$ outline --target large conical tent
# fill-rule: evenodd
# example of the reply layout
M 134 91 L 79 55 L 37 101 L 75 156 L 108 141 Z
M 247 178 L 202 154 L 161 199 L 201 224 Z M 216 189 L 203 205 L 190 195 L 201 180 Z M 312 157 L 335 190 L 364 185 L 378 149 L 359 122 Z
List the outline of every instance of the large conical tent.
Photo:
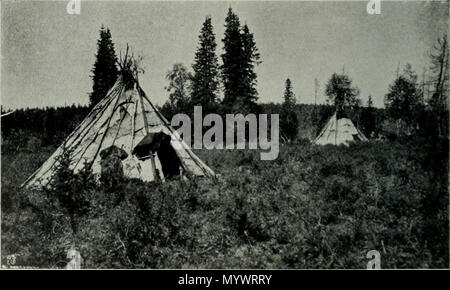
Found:
M 65 141 L 39 169 L 24 182 L 23 186 L 30 187 L 39 187 L 46 186 L 50 181 L 56 170 L 59 158 L 65 149 L 70 151 L 72 162 L 71 167 L 75 173 L 82 169 L 86 161 L 91 163 L 92 172 L 99 178 L 101 171 L 101 151 L 114 145 L 126 152 L 126 158 L 122 161 L 124 175 L 131 178 L 138 178 L 145 181 L 151 181 L 160 178 L 164 179 L 163 169 L 166 162 L 170 164 L 173 160 L 162 160 L 155 151 L 148 156 L 137 156 L 135 147 L 144 144 L 160 132 L 171 138 L 166 143 L 173 148 L 180 165 L 179 172 L 189 175 L 213 177 L 215 173 L 193 153 L 167 121 L 149 100 L 137 81 L 137 76 L 132 78 L 130 73 L 122 73 L 103 100 L 99 102 L 81 123 L 68 137 Z
M 347 145 L 351 142 L 358 141 L 367 141 L 367 139 L 361 131 L 357 129 L 351 120 L 347 118 L 338 118 L 336 112 L 329 120 L 320 133 L 314 141 L 315 144 L 322 145 L 332 144 L 333 145 Z

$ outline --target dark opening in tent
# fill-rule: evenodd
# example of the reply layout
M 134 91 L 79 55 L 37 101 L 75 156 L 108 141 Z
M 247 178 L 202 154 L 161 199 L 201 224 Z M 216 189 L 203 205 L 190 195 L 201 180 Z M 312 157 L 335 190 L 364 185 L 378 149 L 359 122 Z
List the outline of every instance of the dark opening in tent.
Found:
M 171 137 L 165 133 L 159 132 L 157 133 L 149 133 L 137 144 L 132 153 L 141 160 L 144 160 L 152 157 L 152 153 L 156 153 L 161 164 L 162 170 L 165 178 L 171 178 L 180 174 L 180 168 L 182 164 L 171 144 Z

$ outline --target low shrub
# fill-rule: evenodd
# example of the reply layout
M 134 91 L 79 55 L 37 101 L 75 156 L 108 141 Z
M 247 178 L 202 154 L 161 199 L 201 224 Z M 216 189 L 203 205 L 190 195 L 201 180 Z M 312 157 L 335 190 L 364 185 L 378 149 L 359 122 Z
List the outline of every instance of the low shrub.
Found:
M 371 250 L 380 251 L 382 268 L 448 268 L 448 141 L 439 140 L 432 144 L 423 139 L 405 138 L 394 142 L 376 141 L 346 146 L 315 146 L 305 142 L 282 145 L 278 159 L 271 161 L 261 161 L 258 150 L 195 150 L 197 154 L 218 173 L 219 177 L 216 181 L 200 178 L 176 179 L 163 183 L 146 183 L 139 180 L 124 180 L 120 187 L 113 189 L 92 182 L 89 170 L 77 174 L 62 170 L 52 190 L 42 191 L 22 190 L 18 188 L 20 178 L 12 178 L 10 183 L 3 183 L 14 172 L 2 170 L 2 199 L 4 194 L 10 198 L 7 210 L 2 211 L 2 264 L 8 255 L 15 254 L 21 257 L 17 262 L 24 266 L 61 267 L 65 264 L 65 253 L 73 244 L 79 249 L 84 261 L 83 268 L 365 268 L 367 263 L 366 253 Z M 22 153 L 14 156 L 2 154 L 2 168 L 11 164 L 26 166 L 25 158 L 34 158 L 34 153 Z

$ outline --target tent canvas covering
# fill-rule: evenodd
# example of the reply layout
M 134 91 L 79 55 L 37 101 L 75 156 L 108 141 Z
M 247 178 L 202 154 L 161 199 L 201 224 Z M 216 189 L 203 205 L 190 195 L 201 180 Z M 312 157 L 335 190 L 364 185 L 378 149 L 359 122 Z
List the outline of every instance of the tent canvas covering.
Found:
M 330 144 L 337 145 L 347 145 L 353 141 L 367 141 L 367 139 L 361 131 L 357 129 L 351 120 L 347 118 L 337 118 L 336 112 L 329 120 L 320 133 L 314 141 L 315 144 L 322 145 Z
M 193 153 L 167 121 L 149 100 L 136 80 L 130 89 L 129 82 L 123 82 L 123 76 L 119 76 L 115 84 L 106 95 L 92 110 L 76 129 L 69 135 L 65 141 L 40 168 L 25 181 L 21 186 L 30 187 L 34 186 L 41 187 L 47 185 L 56 171 L 59 156 L 63 153 L 64 148 L 71 151 L 71 157 L 72 163 L 70 167 L 76 173 L 82 169 L 86 162 L 92 162 L 92 171 L 97 178 L 101 174 L 101 158 L 99 152 L 113 145 L 125 151 L 128 155 L 126 159 L 122 160 L 124 176 L 131 178 L 137 178 L 147 181 L 155 180 L 156 169 L 161 177 L 161 161 L 155 153 L 153 158 L 143 159 L 133 154 L 133 148 L 149 134 L 161 132 L 170 136 L 170 144 L 174 149 L 181 164 L 181 171 L 196 176 L 214 176 L 214 172 Z

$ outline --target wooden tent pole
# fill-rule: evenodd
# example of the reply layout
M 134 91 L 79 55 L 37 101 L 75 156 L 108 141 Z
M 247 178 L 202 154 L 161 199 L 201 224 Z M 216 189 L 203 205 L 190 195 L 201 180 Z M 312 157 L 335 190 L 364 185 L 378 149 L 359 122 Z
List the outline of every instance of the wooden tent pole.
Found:
M 335 123 L 335 141 L 334 145 L 337 145 L 337 139 L 338 123 L 338 113 L 339 109 L 336 101 L 335 99 L 335 120 L 336 118 Z
M 142 113 L 144 122 L 144 126 L 146 134 L 147 135 L 149 134 L 148 123 L 147 117 L 145 111 L 144 103 L 143 102 L 143 98 L 141 93 L 139 89 L 138 90 L 136 85 L 135 84 L 135 88 L 139 95 L 139 99 L 140 99 Z M 154 175 L 154 180 L 159 180 L 159 176 L 157 173 L 156 166 L 154 158 L 154 155 L 152 151 L 150 151 L 150 156 L 152 171 L 153 177 Z
M 337 112 L 335 116 L 336 118 L 336 123 L 335 138 L 335 145 L 337 145 L 337 140 L 338 126 L 338 121 Z

